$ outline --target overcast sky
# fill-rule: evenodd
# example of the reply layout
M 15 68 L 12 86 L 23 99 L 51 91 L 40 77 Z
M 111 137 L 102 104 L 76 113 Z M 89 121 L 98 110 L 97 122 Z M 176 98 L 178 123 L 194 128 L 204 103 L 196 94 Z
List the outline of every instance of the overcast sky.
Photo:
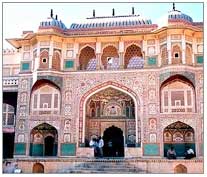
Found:
M 112 16 L 112 8 L 116 9 L 115 10 L 115 15 L 126 15 L 131 14 L 132 7 L 136 8 L 135 9 L 135 14 L 139 14 L 143 16 L 152 20 L 152 23 L 158 23 L 161 18 L 165 15 L 167 15 L 168 11 L 172 10 L 172 3 L 163 3 L 158 3 L 3 3 L 3 39 L 8 38 L 16 38 L 21 37 L 22 31 L 27 30 L 32 30 L 36 32 L 38 28 L 41 21 L 45 21 L 50 15 L 50 9 L 53 9 L 54 17 L 57 13 L 59 19 L 63 21 L 68 29 L 73 22 L 78 22 L 88 17 L 92 17 L 92 12 L 94 8 L 96 12 L 96 16 Z M 176 9 L 181 11 L 186 14 L 192 17 L 194 21 L 203 21 L 203 3 L 175 3 Z M 12 48 L 4 39 L 3 48 Z

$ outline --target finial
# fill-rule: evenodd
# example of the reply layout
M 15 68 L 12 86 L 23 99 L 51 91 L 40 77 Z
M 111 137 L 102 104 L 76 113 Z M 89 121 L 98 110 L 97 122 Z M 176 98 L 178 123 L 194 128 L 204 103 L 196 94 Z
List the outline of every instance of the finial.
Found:
M 115 11 L 113 7 L 112 12 L 112 16 L 115 16 Z
M 53 18 L 53 9 L 51 9 L 51 12 L 50 17 Z
M 58 20 L 58 16 L 56 14 L 55 19 Z
M 95 17 L 95 10 L 93 8 L 93 17 Z
M 175 3 L 173 1 L 173 11 L 175 11 Z
M 132 7 L 132 15 L 134 15 L 134 7 Z

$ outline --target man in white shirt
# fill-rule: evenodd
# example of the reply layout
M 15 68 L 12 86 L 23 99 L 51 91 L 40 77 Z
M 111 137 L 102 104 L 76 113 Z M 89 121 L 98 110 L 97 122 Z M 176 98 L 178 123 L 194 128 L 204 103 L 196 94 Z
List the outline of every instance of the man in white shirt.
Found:
M 188 148 L 185 154 L 185 159 L 190 159 L 196 156 L 195 155 L 195 154 L 192 148 L 188 147 L 186 148 Z
M 103 157 L 103 150 L 104 142 L 101 136 L 100 135 L 98 144 L 99 150 L 99 157 Z

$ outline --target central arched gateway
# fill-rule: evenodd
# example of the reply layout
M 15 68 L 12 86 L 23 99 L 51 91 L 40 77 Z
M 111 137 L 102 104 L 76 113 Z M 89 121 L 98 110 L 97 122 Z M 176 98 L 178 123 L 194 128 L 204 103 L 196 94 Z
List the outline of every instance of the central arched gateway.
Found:
M 89 142 L 94 136 L 98 137 L 104 135 L 105 130 L 113 125 L 119 128 L 123 131 L 124 143 L 123 147 L 140 147 L 141 143 L 141 123 L 139 115 L 142 115 L 141 104 L 139 99 L 135 93 L 130 89 L 118 83 L 116 83 L 109 81 L 95 87 L 91 89 L 83 95 L 80 102 L 80 106 L 79 133 L 79 139 L 80 147 L 89 147 Z M 122 151 L 122 156 L 124 154 Z
M 113 125 L 112 126 L 106 129 L 103 134 L 104 145 L 103 150 L 103 155 L 106 157 L 124 157 L 124 140 L 123 131 L 119 128 Z

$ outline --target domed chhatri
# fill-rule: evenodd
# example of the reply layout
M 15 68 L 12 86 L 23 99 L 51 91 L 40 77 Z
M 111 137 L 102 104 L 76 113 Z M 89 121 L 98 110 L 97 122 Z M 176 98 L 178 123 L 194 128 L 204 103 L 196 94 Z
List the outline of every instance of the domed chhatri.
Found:
M 56 27 L 57 27 L 63 30 L 67 30 L 67 28 L 64 23 L 60 20 L 58 20 L 58 16 L 56 15 L 54 19 L 53 14 L 53 9 L 51 9 L 51 12 L 50 17 L 47 18 L 47 20 L 40 23 L 40 28 Z
M 79 23 L 75 23 L 71 24 L 70 28 L 71 30 L 84 29 L 90 29 L 109 28 L 120 28 L 124 27 L 143 26 L 149 26 L 153 25 L 151 19 L 143 18 L 142 16 L 134 14 L 134 8 L 132 8 L 132 14 L 130 15 L 125 15 L 115 16 L 115 11 L 116 10 L 112 9 L 112 16 L 106 16 L 96 17 L 95 14 L 95 10 L 93 10 L 93 17 L 89 18 L 86 18 L 83 22 Z
M 177 21 L 182 22 L 189 23 L 193 23 L 193 19 L 189 16 L 185 14 L 180 11 L 175 9 L 175 3 L 173 3 L 173 10 L 171 11 L 169 11 L 168 16 L 168 22 L 179 22 Z

